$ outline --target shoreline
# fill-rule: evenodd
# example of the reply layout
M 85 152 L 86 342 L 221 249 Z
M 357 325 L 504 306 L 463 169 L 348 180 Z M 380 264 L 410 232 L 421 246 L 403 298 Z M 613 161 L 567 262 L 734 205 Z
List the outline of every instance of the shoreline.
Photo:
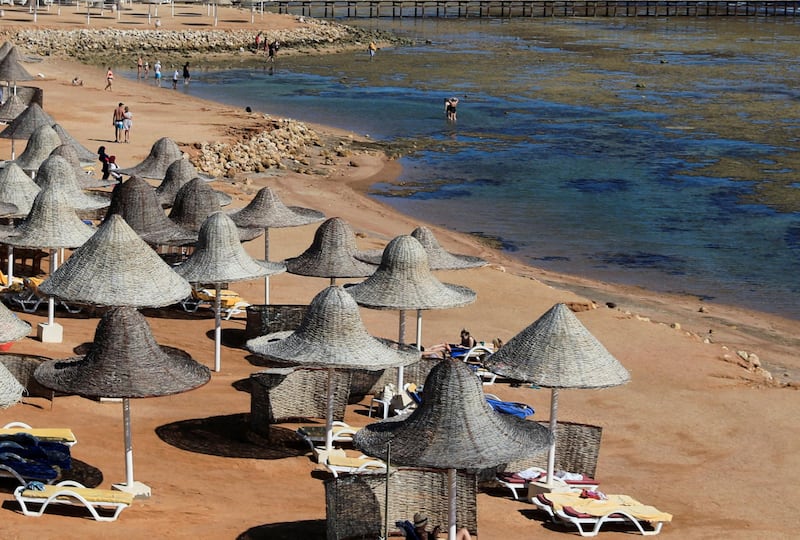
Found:
M 448 251 L 485 257 L 491 265 L 479 269 L 436 273 L 440 280 L 478 290 L 478 302 L 460 309 L 426 311 L 422 343 L 429 344 L 456 336 L 459 328 L 468 328 L 478 339 L 510 338 L 557 302 L 573 303 L 583 324 L 631 372 L 631 383 L 606 390 L 563 390 L 559 404 L 559 419 L 603 426 L 599 468 L 605 493 L 626 493 L 676 516 L 662 533 L 682 538 L 791 538 L 794 508 L 758 498 L 742 506 L 740 487 L 745 481 L 754 494 L 772 489 L 772 475 L 761 474 L 768 467 L 792 484 L 800 480 L 800 455 L 793 451 L 799 384 L 800 363 L 796 355 L 800 323 L 762 313 L 544 271 L 498 251 L 472 236 L 433 226 L 437 238 Z M 137 478 L 152 487 L 153 498 L 137 502 L 114 523 L 112 535 L 134 538 L 155 537 L 170 529 L 176 538 L 324 538 L 326 512 L 323 474 L 307 454 L 308 446 L 285 444 L 299 424 L 279 424 L 275 444 L 262 447 L 245 441 L 251 398 L 245 383 L 260 368 L 236 342 L 247 324 L 241 315 L 223 323 L 223 367 L 205 387 L 174 396 L 135 400 L 131 407 Z M 140 162 L 158 137 L 172 137 L 185 151 L 196 152 L 194 142 L 227 140 L 268 123 L 264 116 L 119 77 L 111 92 L 104 92 L 105 70 L 50 56 L 32 68 L 46 77 L 31 83 L 44 89 L 44 109 L 89 149 L 105 144 L 125 167 Z M 304 122 L 326 140 L 354 141 L 349 152 L 333 153 L 327 145 L 307 147 L 310 174 L 273 169 L 235 181 L 221 177 L 212 185 L 235 198 L 231 208 L 245 206 L 260 187 L 271 186 L 285 204 L 317 209 L 329 217 L 342 216 L 354 229 L 360 249 L 378 248 L 398 234 L 406 234 L 420 223 L 365 195 L 372 181 L 398 174 L 400 164 L 371 149 L 358 149 L 359 134 Z M 82 465 L 95 469 L 95 482 L 104 487 L 122 479 L 124 449 L 119 405 L 60 395 L 54 407 L 35 399 L 1 412 L 4 422 L 23 421 L 35 426 L 70 426 L 80 440 L 73 453 Z M 544 524 L 529 502 L 512 500 L 505 491 L 478 494 L 479 539 L 564 538 L 565 530 Z M 157 342 L 185 350 L 205 366 L 213 363 L 213 315 L 154 311 L 147 315 Z M 49 512 L 36 520 L 21 515 L 8 493 L 0 531 L 9 537 L 106 538 L 111 530 L 90 520 Z M 31 337 L 15 343 L 12 352 L 63 358 L 74 356 L 74 347 L 92 339 L 98 319 L 58 312 L 65 342 L 47 345 Z M 273 277 L 272 303 L 306 303 L 330 281 L 286 274 Z M 295 256 L 311 243 L 317 225 L 272 230 L 270 240 L 270 260 Z M 549 391 L 500 382 L 484 389 L 506 400 L 535 404 L 537 421 L 549 417 Z M 135 112 L 130 144 L 114 144 L 110 113 L 120 100 Z M 361 309 L 365 325 L 373 335 L 397 336 L 397 312 Z M 235 283 L 235 290 L 251 303 L 262 303 L 263 280 Z M 375 420 L 366 416 L 369 398 L 347 408 L 345 421 L 358 427 Z M 764 366 L 785 365 L 789 378 L 775 370 L 773 383 L 737 350 L 756 354 Z M 263 258 L 263 241 L 244 243 L 248 254 Z M 34 325 L 47 319 L 41 313 L 17 313 Z M 10 140 L 0 138 L 0 151 L 10 156 Z M 68 84 L 77 73 L 86 82 L 82 88 Z M 623 538 L 623 533 L 609 531 L 607 538 Z M 245 484 L 249 489 L 214 489 Z

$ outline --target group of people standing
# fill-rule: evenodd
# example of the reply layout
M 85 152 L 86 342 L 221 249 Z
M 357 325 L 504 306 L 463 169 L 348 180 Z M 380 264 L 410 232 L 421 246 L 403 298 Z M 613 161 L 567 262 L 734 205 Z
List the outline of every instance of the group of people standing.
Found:
M 183 66 L 182 73 L 176 68 L 174 71 L 172 78 L 172 88 L 177 90 L 177 84 L 182 74 L 184 85 L 188 85 L 191 78 L 189 67 L 189 62 L 187 61 Z M 148 61 L 144 60 L 140 55 L 137 60 L 137 79 L 147 79 L 150 71 L 150 65 Z M 155 86 L 161 87 L 162 75 L 162 65 L 158 59 L 153 65 Z
M 264 37 L 263 31 L 260 31 L 255 37 L 254 41 L 255 47 L 255 51 L 257 52 L 262 49 L 267 52 L 267 62 L 274 63 L 278 51 L 280 47 L 280 43 L 277 39 L 270 41 Z

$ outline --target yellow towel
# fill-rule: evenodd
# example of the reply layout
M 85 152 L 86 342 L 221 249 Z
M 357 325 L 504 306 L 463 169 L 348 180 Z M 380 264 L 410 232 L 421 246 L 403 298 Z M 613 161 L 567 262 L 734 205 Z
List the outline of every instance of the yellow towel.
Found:
M 90 488 L 80 488 L 67 486 L 45 485 L 43 491 L 27 489 L 22 492 L 22 496 L 26 498 L 46 499 L 51 496 L 56 495 L 60 492 L 67 490 L 73 491 L 81 496 L 89 502 L 99 503 L 132 504 L 134 498 L 133 494 L 128 493 L 116 490 Z M 56 497 L 59 499 L 69 500 L 73 497 L 66 495 Z
M 369 463 L 374 460 L 369 459 L 355 458 L 333 454 L 329 454 L 328 457 L 328 464 L 330 465 L 342 467 L 351 467 L 355 469 L 361 466 L 365 463 Z M 370 468 L 382 468 L 374 463 L 373 463 L 367 467 Z
M 22 432 L 27 433 L 42 440 L 56 442 L 71 443 L 75 443 L 77 439 L 74 434 L 70 429 L 66 428 L 0 428 L 0 435 L 11 435 Z
M 544 496 L 552 502 L 555 510 L 560 510 L 565 506 L 570 506 L 578 512 L 599 517 L 619 511 L 623 511 L 638 519 L 650 522 L 670 522 L 673 515 L 660 511 L 653 506 L 645 505 L 628 495 L 607 495 L 607 500 L 599 500 L 587 498 L 581 498 L 579 492 L 566 492 L 562 493 L 549 493 Z

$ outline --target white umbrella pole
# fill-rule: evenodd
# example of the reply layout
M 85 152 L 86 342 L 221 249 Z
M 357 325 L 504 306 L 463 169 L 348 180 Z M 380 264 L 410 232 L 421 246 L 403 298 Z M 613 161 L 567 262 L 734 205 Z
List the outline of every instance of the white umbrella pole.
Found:
M 11 245 L 7 245 L 8 260 L 7 271 L 7 286 L 10 287 L 12 283 L 13 277 L 13 261 L 14 263 L 13 246 Z
M 547 477 L 546 482 L 548 486 L 553 486 L 553 477 L 555 456 L 556 444 L 557 405 L 558 397 L 558 388 L 551 388 L 551 407 L 549 427 L 552 436 L 552 440 L 548 454 Z
M 326 425 L 326 452 L 329 453 L 333 451 L 333 422 L 334 400 L 334 370 L 330 367 L 328 370 L 327 390 Z
M 48 300 L 48 325 L 52 326 L 54 324 L 55 306 L 55 299 L 51 296 Z M 58 253 L 56 249 L 51 249 L 51 260 L 50 277 L 57 270 L 59 261 L 58 260 Z
M 403 345 L 405 338 L 405 310 L 400 310 L 399 317 L 399 327 L 398 342 Z M 404 378 L 404 366 L 398 366 L 398 375 L 397 392 L 399 393 L 403 392 Z
M 417 350 L 420 351 L 422 350 L 422 310 L 418 308 L 417 312 L 416 331 L 416 338 Z
M 449 518 L 449 532 L 448 536 L 449 540 L 456 540 L 456 521 L 457 473 L 456 469 L 450 468 L 452 469 L 448 469 L 448 484 L 449 506 L 448 510 Z
M 265 250 L 264 259 L 267 263 L 269 260 L 269 228 L 264 228 L 264 248 Z M 270 301 L 269 294 L 269 287 L 270 289 L 269 280 L 269 274 L 265 278 L 265 305 L 269 305 Z
M 128 487 L 132 487 L 134 483 L 133 476 L 133 455 L 131 429 L 130 408 L 130 403 L 128 398 L 123 398 L 123 413 L 124 435 L 126 470 L 126 484 Z
M 214 367 L 215 372 L 219 372 L 221 368 L 221 292 L 221 287 L 220 283 L 216 283 L 215 286 L 215 369 Z

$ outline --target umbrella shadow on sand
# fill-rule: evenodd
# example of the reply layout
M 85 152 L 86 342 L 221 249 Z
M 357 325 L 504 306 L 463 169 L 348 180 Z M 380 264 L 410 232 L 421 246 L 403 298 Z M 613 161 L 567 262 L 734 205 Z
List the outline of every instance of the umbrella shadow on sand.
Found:
M 303 521 L 268 524 L 254 527 L 249 529 L 238 536 L 236 540 L 294 540 L 298 538 L 303 538 L 309 540 L 324 540 L 326 537 L 326 520 L 303 520 Z
M 179 449 L 202 454 L 224 457 L 272 460 L 306 455 L 308 446 L 300 440 L 294 431 L 277 427 L 271 427 L 268 445 L 255 443 L 249 437 L 250 429 L 249 413 L 237 414 L 179 421 L 157 427 L 155 432 L 161 440 Z

